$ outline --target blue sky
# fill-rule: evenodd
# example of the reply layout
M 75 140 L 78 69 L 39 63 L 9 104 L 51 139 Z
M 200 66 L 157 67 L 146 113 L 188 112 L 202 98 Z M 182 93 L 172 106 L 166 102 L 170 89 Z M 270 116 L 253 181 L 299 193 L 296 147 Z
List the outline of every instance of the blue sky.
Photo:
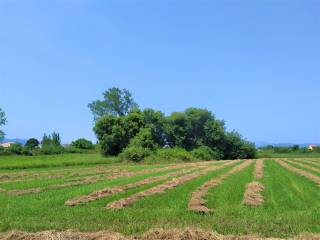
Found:
M 320 142 L 320 113 L 319 109 L 320 71 L 320 1 L 258 0 L 237 1 L 135 0 L 68 0 L 62 1 L 2 0 L 0 6 L 0 106 L 7 113 L 8 123 L 4 128 L 8 138 L 42 137 L 43 133 L 59 131 L 65 143 L 82 136 L 94 140 L 92 115 L 87 107 L 88 103 L 101 97 L 102 92 L 112 86 L 130 89 L 141 108 L 150 107 L 166 112 L 179 111 L 191 106 L 207 108 L 226 121 L 228 129 L 236 129 L 248 139 L 254 141 L 287 142 Z

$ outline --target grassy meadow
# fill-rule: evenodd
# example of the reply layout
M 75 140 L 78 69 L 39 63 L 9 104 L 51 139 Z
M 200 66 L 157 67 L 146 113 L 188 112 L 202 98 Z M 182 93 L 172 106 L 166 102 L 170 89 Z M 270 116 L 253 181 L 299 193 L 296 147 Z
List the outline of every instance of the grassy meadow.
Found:
M 89 231 L 110 230 L 128 235 L 141 234 L 151 229 L 160 228 L 198 228 L 213 231 L 226 235 L 256 235 L 266 237 L 290 237 L 305 233 L 320 233 L 320 185 L 316 183 L 320 178 L 320 160 L 311 158 L 281 159 L 264 159 L 263 164 L 263 176 L 259 180 L 255 179 L 256 160 L 222 161 L 210 161 L 206 162 L 147 165 L 143 164 L 119 164 L 115 159 L 102 157 L 95 154 L 74 154 L 68 155 L 25 157 L 0 157 L 0 233 L 15 229 L 34 232 L 45 230 L 62 230 L 73 229 L 81 231 Z M 206 206 L 213 211 L 207 213 L 193 211 L 188 208 L 191 194 L 208 181 L 220 177 L 241 165 L 246 161 L 252 161 L 249 165 L 225 177 L 218 185 L 210 188 L 203 197 Z M 242 204 L 247 184 L 258 180 L 265 187 L 261 194 L 264 202 L 256 206 Z M 106 188 L 118 190 L 112 194 L 73 206 L 66 206 L 66 201 Z M 138 194 L 139 199 L 120 209 L 106 209 L 107 204 Z M 164 192 L 141 197 L 138 193 L 155 188 L 164 185 Z M 280 162 L 313 175 L 313 180 L 282 166 Z M 169 184 L 190 174 L 190 179 L 175 185 L 171 188 L 166 188 Z M 142 184 L 130 185 L 147 179 L 153 179 Z

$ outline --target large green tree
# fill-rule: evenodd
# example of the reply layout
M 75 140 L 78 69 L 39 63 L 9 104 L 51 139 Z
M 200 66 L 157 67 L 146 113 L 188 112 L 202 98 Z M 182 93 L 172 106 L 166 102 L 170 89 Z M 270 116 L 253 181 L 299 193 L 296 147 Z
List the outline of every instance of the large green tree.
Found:
M 173 113 L 167 118 L 168 120 L 166 130 L 168 141 L 170 146 L 178 146 L 190 150 L 202 146 L 208 146 L 212 148 L 216 148 L 222 145 L 222 140 L 225 133 L 224 122 L 216 119 L 214 115 L 209 111 L 205 109 L 193 108 L 189 108 L 182 112 L 177 112 Z
M 137 104 L 134 100 L 130 92 L 126 89 L 121 89 L 114 87 L 109 89 L 103 93 L 103 100 L 98 100 L 91 103 L 88 106 L 92 112 L 94 116 L 95 121 L 106 115 L 120 116 L 124 116 L 127 114 L 132 110 L 139 107 L 138 106 Z
M 120 153 L 123 149 L 127 147 L 131 139 L 139 133 L 141 128 L 145 126 L 143 113 L 137 109 L 130 112 L 125 116 L 106 115 L 99 119 L 96 123 L 94 127 L 94 131 L 101 146 L 102 151 L 106 155 L 116 155 Z
M 36 138 L 32 138 L 28 139 L 28 140 L 25 145 L 26 147 L 32 150 L 38 147 L 40 143 Z
M 0 108 L 0 126 L 2 126 L 6 124 L 7 120 L 6 121 L 6 116 L 3 110 Z M 1 129 L 0 131 L 0 140 L 2 140 L 4 138 L 5 134 Z

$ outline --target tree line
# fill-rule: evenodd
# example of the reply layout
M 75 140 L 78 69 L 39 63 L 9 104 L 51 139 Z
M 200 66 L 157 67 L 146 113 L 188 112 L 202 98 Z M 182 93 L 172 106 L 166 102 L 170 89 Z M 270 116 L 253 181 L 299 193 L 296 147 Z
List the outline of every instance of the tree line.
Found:
M 135 161 L 165 159 L 169 161 L 179 159 L 186 161 L 194 159 L 208 160 L 217 159 L 248 159 L 256 157 L 256 149 L 254 144 L 246 140 L 237 131 L 226 131 L 225 122 L 216 118 L 212 112 L 206 109 L 196 108 L 188 108 L 181 112 L 174 112 L 166 116 L 163 112 L 149 108 L 141 110 L 129 91 L 125 89 L 121 89 L 113 87 L 103 93 L 103 99 L 92 102 L 88 106 L 93 114 L 94 124 L 93 130 L 98 140 L 97 146 L 85 139 L 79 139 L 75 141 L 69 146 L 62 146 L 59 134 L 54 132 L 50 135 L 44 135 L 41 142 L 34 138 L 28 140 L 25 146 L 18 144 L 12 145 L 9 149 L 0 148 L 0 154 L 23 154 L 25 155 L 71 153 L 86 150 L 100 149 L 103 155 L 110 156 L 119 156 L 119 159 Z M 6 123 L 6 118 L 4 113 L 0 108 L 0 127 Z M 0 130 L 0 141 L 4 136 L 4 132 Z
M 94 117 L 95 124 L 93 129 L 99 142 L 103 154 L 115 156 L 117 155 L 125 160 L 140 161 L 150 156 L 164 151 L 171 152 L 190 153 L 194 157 L 206 160 L 213 159 L 243 159 L 254 158 L 256 155 L 256 149 L 254 144 L 244 139 L 237 131 L 227 132 L 224 121 L 217 119 L 214 114 L 206 109 L 194 108 L 189 108 L 182 112 L 174 112 L 168 116 L 160 111 L 149 108 L 141 110 L 127 89 L 111 88 L 103 93 L 103 100 L 98 100 L 91 103 L 89 105 Z

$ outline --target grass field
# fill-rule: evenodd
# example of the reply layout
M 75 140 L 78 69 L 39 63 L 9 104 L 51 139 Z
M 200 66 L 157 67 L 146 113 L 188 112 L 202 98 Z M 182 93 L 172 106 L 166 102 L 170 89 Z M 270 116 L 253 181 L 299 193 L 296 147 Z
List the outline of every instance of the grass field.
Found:
M 176 228 L 181 229 L 191 228 L 217 232 L 224 235 L 255 235 L 265 237 L 290 237 L 305 233 L 320 234 L 320 160 L 311 158 L 223 161 L 149 165 L 120 164 L 110 159 L 93 154 L 74 155 L 47 157 L 10 157 L 0 158 L 0 232 L 19 230 L 33 232 L 47 230 L 66 230 L 71 229 L 88 232 L 104 230 L 110 230 L 126 235 L 141 234 L 151 229 L 161 228 L 168 229 Z

